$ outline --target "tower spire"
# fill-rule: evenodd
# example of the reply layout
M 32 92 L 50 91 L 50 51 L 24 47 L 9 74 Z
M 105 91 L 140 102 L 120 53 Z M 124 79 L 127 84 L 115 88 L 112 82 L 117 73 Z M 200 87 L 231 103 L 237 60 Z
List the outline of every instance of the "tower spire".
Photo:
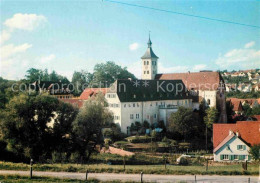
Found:
M 149 39 L 147 45 L 148 43 L 148 48 L 151 48 L 152 47 L 152 43 L 150 37 L 150 32 L 152 31 L 149 31 Z

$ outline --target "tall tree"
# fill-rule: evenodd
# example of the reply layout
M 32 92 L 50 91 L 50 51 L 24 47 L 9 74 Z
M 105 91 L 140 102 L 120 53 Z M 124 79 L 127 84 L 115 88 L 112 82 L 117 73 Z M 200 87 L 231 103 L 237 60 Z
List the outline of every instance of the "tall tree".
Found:
M 188 136 L 188 134 L 190 134 L 194 127 L 195 129 L 197 125 L 197 123 L 196 119 L 191 108 L 187 108 L 180 106 L 177 112 L 171 114 L 169 120 L 169 131 L 173 133 L 180 133 L 183 139 L 186 140 Z
M 76 137 L 76 141 L 78 145 L 79 151 L 79 152 L 86 162 L 88 161 L 93 151 L 97 144 L 101 142 L 102 133 L 101 132 L 102 128 L 106 126 L 110 123 L 112 122 L 112 115 L 105 106 L 107 104 L 103 95 L 99 95 L 94 98 L 91 98 L 85 102 L 84 106 L 81 109 L 78 114 L 75 121 L 73 123 L 73 130 L 74 134 Z
M 64 130 L 58 134 L 62 135 L 69 132 L 65 132 L 64 128 L 68 129 L 69 123 L 71 124 L 74 119 L 73 116 L 74 111 L 71 107 L 66 104 L 60 106 L 61 101 L 54 97 L 45 94 L 41 95 L 34 96 L 30 96 L 23 94 L 12 98 L 7 105 L 6 109 L 1 112 L 0 129 L 3 138 L 8 144 L 10 150 L 18 155 L 37 160 L 41 157 L 50 157 L 51 151 L 56 148 L 55 140 L 63 137 L 55 138 L 53 132 L 52 125 L 53 121 L 55 125 L 54 129 L 56 133 L 58 128 Z M 60 125 L 60 127 L 56 126 Z
M 208 129 L 212 129 L 212 126 L 215 121 L 216 123 L 217 117 L 218 112 L 216 108 L 212 107 L 207 109 L 206 110 L 206 117 L 205 115 L 204 120 L 206 127 L 205 131 L 206 133 L 205 132 L 206 138 L 205 138 L 206 140 L 206 152 L 208 149 Z
M 136 79 L 136 78 L 132 73 L 128 72 L 126 67 L 122 68 L 121 66 L 117 65 L 113 62 L 111 61 L 107 61 L 109 62 L 98 64 L 96 64 L 94 68 L 93 79 L 91 83 L 92 86 L 95 87 L 109 87 L 115 80 L 120 79 L 127 79 L 129 78 Z
M 91 82 L 93 78 L 93 74 L 92 74 L 86 71 L 82 70 L 80 71 L 76 71 L 73 73 L 72 82 L 74 87 L 74 91 L 73 93 L 75 96 L 79 96 L 82 92 L 89 84 Z

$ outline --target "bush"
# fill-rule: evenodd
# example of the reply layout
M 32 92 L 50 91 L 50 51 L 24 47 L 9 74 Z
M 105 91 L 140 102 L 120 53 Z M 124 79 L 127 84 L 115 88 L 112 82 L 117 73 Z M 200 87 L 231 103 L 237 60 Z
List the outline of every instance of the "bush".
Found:
M 146 143 L 151 142 L 151 137 L 145 136 L 134 136 L 126 138 L 128 141 L 128 142 L 133 143 Z
M 253 159 L 256 160 L 260 160 L 260 144 L 256 145 L 255 145 L 250 148 L 249 152 Z
M 75 152 L 70 155 L 70 159 L 69 159 L 71 163 L 78 163 L 80 160 L 80 154 L 77 152 Z
M 181 157 L 180 160 L 179 165 L 188 165 L 189 163 L 188 159 L 184 157 Z

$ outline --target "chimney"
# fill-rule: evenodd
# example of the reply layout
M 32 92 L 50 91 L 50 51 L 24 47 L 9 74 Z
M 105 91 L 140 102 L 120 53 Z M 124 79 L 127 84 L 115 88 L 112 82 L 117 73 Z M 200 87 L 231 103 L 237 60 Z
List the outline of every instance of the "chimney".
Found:
M 232 135 L 233 133 L 233 131 L 231 130 L 229 130 L 229 135 Z
M 240 135 L 238 131 L 236 133 L 237 138 L 238 136 L 239 138 L 239 134 Z

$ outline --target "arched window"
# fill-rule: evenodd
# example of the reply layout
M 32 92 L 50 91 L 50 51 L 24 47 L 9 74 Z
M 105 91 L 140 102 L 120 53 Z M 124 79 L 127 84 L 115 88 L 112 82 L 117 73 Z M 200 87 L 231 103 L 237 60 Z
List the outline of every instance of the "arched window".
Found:
M 210 99 L 207 99 L 207 104 L 210 105 Z

